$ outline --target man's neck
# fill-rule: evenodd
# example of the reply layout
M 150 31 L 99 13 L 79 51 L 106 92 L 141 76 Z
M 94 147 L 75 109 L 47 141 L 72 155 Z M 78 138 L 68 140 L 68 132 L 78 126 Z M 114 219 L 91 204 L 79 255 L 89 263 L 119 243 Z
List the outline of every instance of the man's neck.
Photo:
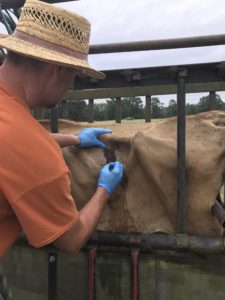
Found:
M 6 61 L 3 64 L 0 68 L 0 83 L 1 83 L 9 89 L 15 96 L 19 98 L 31 109 L 35 108 L 35 88 L 32 87 L 32 82 L 31 78 L 32 78 L 29 74 L 24 68 L 20 66 L 16 66 L 11 63 Z

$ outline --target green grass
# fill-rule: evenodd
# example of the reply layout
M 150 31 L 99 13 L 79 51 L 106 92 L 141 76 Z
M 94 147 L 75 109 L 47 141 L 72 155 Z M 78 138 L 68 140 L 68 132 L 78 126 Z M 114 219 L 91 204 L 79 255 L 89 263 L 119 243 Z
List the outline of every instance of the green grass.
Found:
M 140 119 L 128 120 L 124 119 L 120 122 L 123 124 L 136 124 L 145 123 L 145 119 Z M 106 124 L 111 125 L 116 124 L 116 121 L 114 120 L 109 120 L 105 121 L 94 121 L 95 124 L 104 124 L 108 125 Z M 163 120 L 161 119 L 152 119 L 152 122 L 157 122 Z M 88 122 L 83 122 L 86 123 Z

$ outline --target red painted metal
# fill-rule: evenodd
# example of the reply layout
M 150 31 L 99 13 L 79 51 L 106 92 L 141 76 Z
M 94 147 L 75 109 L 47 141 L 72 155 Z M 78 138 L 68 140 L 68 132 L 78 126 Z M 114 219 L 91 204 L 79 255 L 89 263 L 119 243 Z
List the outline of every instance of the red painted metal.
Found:
M 132 300 L 138 300 L 139 296 L 139 284 L 138 267 L 140 248 L 141 241 L 141 237 L 138 235 L 134 234 L 129 236 L 129 244 L 131 251 L 132 269 Z
M 139 253 L 139 249 L 136 249 L 131 251 L 132 263 L 132 300 L 138 300 L 138 263 Z

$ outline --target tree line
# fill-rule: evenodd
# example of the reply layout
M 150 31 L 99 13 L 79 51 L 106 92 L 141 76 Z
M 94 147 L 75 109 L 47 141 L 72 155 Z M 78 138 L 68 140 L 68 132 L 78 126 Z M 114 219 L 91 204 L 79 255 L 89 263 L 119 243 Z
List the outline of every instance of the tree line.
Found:
M 63 101 L 59 106 L 59 118 L 69 119 L 76 121 L 88 121 L 88 102 L 81 100 L 79 101 Z M 121 119 L 145 119 L 145 112 L 146 108 L 141 98 L 139 97 L 122 97 L 121 100 Z M 210 103 L 210 97 L 208 96 L 201 97 L 196 104 L 186 104 L 186 115 L 195 114 L 213 109 L 225 110 L 225 104 L 219 95 L 215 93 L 215 99 L 214 103 Z M 170 99 L 168 106 L 164 106 L 158 97 L 151 97 L 151 119 L 164 118 L 171 117 L 177 115 L 177 104 L 175 99 Z M 105 103 L 94 103 L 94 120 L 96 121 L 115 120 L 116 108 L 116 99 L 107 99 Z

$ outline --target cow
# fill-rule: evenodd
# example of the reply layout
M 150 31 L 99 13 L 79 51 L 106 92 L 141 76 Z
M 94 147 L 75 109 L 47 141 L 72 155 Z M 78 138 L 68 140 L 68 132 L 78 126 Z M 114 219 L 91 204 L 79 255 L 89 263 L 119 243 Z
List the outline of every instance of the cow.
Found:
M 100 138 L 107 144 L 107 149 L 93 148 L 83 149 L 73 146 L 67 147 L 62 149 L 65 160 L 72 174 L 72 182 L 71 191 L 78 209 L 82 208 L 95 192 L 100 169 L 109 161 L 118 160 L 124 164 L 125 170 L 123 180 L 112 195 L 105 208 L 97 228 L 98 230 L 122 233 L 134 232 L 151 233 L 161 232 L 171 234 L 176 233 L 177 195 L 177 120 L 175 116 L 161 121 L 141 124 L 119 124 L 100 126 L 112 129 L 112 135 L 104 135 Z M 187 234 L 192 235 L 198 235 L 208 237 L 221 237 L 223 229 L 216 218 L 212 213 L 212 209 L 222 185 L 225 167 L 225 112 L 219 111 L 212 111 L 186 117 L 186 212 Z M 65 120 L 61 120 L 59 124 L 60 132 L 76 134 L 86 127 L 91 127 L 83 124 Z M 49 129 L 48 121 L 42 121 L 43 125 Z

